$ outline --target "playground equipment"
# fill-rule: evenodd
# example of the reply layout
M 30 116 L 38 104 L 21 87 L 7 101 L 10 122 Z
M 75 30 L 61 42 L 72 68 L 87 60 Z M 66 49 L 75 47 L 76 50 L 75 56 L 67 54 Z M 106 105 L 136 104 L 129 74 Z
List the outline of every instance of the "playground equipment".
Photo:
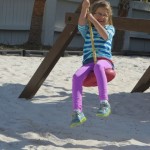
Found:
M 149 66 L 140 79 L 136 85 L 131 92 L 131 93 L 136 92 L 143 92 L 149 88 L 150 86 L 150 66 Z
M 51 49 L 38 68 L 20 95 L 19 98 L 23 98 L 30 99 L 34 96 L 42 84 L 53 68 L 59 59 L 62 55 L 65 50 L 74 36 L 77 32 L 77 27 L 78 19 L 81 7 L 81 4 L 74 13 L 67 13 L 66 16 L 66 25 L 60 36 L 58 38 Z M 116 29 L 121 30 L 125 30 L 141 32 L 150 33 L 150 20 L 138 19 L 127 18 L 121 17 L 113 17 L 113 23 Z M 145 83 L 141 85 L 144 86 L 149 82 L 149 80 Z M 146 87 L 145 91 L 147 89 Z M 135 90 L 131 91 L 134 92 L 134 91 Z

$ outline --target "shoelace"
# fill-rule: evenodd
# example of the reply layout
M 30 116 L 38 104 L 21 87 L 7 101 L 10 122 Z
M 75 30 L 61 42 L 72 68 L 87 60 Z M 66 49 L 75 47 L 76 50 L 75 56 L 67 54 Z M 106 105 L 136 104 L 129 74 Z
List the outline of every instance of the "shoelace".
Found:
M 104 109 L 108 107 L 110 107 L 105 103 L 101 103 L 100 106 L 99 110 L 100 109 Z
M 74 118 L 79 117 L 77 116 L 81 113 L 77 111 L 73 113 L 72 116 Z

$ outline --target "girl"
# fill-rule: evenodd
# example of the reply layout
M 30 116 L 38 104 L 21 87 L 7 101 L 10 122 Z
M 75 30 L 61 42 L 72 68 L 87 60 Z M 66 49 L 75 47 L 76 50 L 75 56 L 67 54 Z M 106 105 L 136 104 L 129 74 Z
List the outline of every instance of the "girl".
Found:
M 113 68 L 111 49 L 112 41 L 115 31 L 115 30 L 112 24 L 112 10 L 109 2 L 108 2 L 104 0 L 96 0 L 90 7 L 90 3 L 89 0 L 84 0 L 82 4 L 82 7 L 81 12 L 79 17 L 78 26 L 79 31 L 83 37 L 85 41 L 83 51 L 83 64 L 76 72 L 73 76 L 72 85 L 72 94 L 73 110 L 74 112 L 72 116 L 72 120 L 70 126 L 70 127 L 74 127 L 81 124 L 86 121 L 86 118 L 82 110 L 82 84 L 84 80 L 91 71 L 93 70 L 95 74 L 98 86 L 100 105 L 100 106 L 97 112 L 96 116 L 105 117 L 109 116 L 111 112 L 111 108 L 108 99 L 107 79 L 105 73 L 105 69 L 109 68 Z M 92 23 L 94 43 L 96 50 L 97 61 L 98 62 L 94 63 L 92 51 L 92 46 L 90 36 L 89 27 L 87 21 L 88 20 Z M 89 11 L 89 7 L 90 9 L 90 14 Z

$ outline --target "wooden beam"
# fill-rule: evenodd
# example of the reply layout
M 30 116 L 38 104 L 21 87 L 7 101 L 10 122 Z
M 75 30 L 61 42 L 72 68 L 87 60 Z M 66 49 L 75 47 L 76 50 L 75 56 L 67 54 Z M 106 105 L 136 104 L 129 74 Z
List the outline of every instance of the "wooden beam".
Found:
M 132 31 L 141 32 L 150 33 L 150 20 L 140 19 L 129 18 L 123 17 L 113 17 L 113 23 L 116 29 L 121 30 L 125 30 Z M 79 16 L 79 14 L 69 13 L 67 13 L 65 19 L 66 24 L 72 24 L 77 25 Z
M 71 24 L 67 24 L 64 29 L 63 31 L 52 47 L 49 52 L 32 77 L 29 82 L 24 89 L 20 95 L 19 98 L 23 98 L 30 99 L 34 96 L 42 84 L 53 68 L 65 50 L 66 48 L 69 44 L 75 34 L 76 34 L 77 30 L 77 24 L 75 25 Z M 82 2 L 76 10 L 75 13 L 80 13 L 82 5 Z M 96 0 L 90 0 L 91 4 L 92 3 Z
M 23 98 L 30 99 L 34 96 L 46 78 L 57 62 L 68 45 L 77 31 L 77 26 L 75 25 L 68 24 L 64 29 L 63 31 L 55 43 L 52 48 L 36 71 L 33 76 L 30 80 L 29 82 L 19 97 L 19 98 Z
M 121 30 L 135 31 L 138 32 L 150 33 L 150 20 L 140 19 L 129 18 L 119 17 L 113 17 L 113 22 L 116 29 Z
M 79 7 L 77 9 L 73 15 L 73 13 L 66 16 L 66 22 L 67 24 L 63 31 L 52 47 L 47 55 L 38 68 L 28 83 L 25 88 L 20 95 L 19 98 L 23 98 L 30 99 L 34 96 L 42 84 L 53 68 L 70 42 L 77 31 L 77 25 L 80 9 L 81 11 L 82 2 Z M 149 20 L 139 19 L 121 18 L 113 18 L 114 22 L 114 25 L 122 30 L 129 30 L 143 32 L 150 33 L 150 32 L 149 25 L 150 27 L 150 22 Z M 96 0 L 91 0 L 91 3 L 95 1 Z M 119 26 L 118 24 L 119 22 Z
M 136 92 L 143 92 L 149 88 L 150 86 L 150 65 L 145 72 L 136 85 L 131 92 L 131 93 Z

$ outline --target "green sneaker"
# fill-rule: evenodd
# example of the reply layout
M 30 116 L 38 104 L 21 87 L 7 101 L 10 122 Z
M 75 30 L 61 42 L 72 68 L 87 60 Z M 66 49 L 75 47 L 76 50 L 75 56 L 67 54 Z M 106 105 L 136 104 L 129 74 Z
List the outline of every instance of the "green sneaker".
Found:
M 101 101 L 100 106 L 97 112 L 96 116 L 101 117 L 108 117 L 109 116 L 111 112 L 111 108 L 109 102 L 104 102 L 106 101 L 102 102 Z
M 85 117 L 83 112 L 75 111 L 74 112 L 72 116 L 72 120 L 70 126 L 72 128 L 77 126 L 80 125 L 86 121 L 86 117 Z

